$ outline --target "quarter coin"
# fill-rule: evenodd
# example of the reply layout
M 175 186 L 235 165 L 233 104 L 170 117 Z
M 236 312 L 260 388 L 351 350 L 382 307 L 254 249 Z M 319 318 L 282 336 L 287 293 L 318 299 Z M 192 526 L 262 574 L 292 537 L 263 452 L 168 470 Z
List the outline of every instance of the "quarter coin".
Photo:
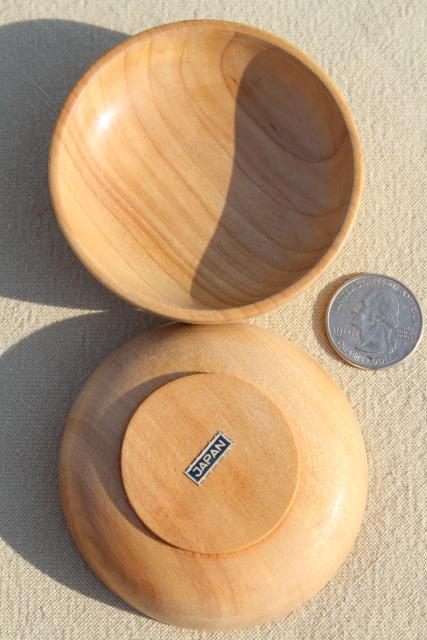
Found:
M 338 289 L 329 303 L 326 315 L 326 331 L 332 345 L 339 355 L 348 362 L 358 367 L 370 369 L 380 369 L 390 367 L 404 360 L 416 347 L 420 340 L 423 326 L 422 312 L 418 301 L 412 292 L 402 283 L 388 276 L 372 274 L 352 278 Z

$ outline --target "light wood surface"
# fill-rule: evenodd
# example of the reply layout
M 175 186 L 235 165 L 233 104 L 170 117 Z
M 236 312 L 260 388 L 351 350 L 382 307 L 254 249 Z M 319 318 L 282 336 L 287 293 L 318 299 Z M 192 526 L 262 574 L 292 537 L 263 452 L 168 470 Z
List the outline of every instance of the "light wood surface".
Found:
M 320 275 L 342 245 L 354 220 L 361 192 L 361 158 L 357 132 L 350 111 L 333 83 L 316 64 L 286 41 L 253 27 L 220 21 L 191 21 L 161 26 L 130 38 L 100 59 L 80 81 L 65 104 L 53 136 L 49 168 L 50 189 L 58 220 L 73 249 L 94 275 L 117 294 L 137 306 L 186 322 L 211 323 L 242 319 L 262 313 L 290 299 Z
M 60 487 L 65 516 L 78 547 L 97 575 L 124 600 L 151 617 L 186 628 L 215 629 L 252 626 L 283 615 L 304 603 L 333 576 L 353 546 L 365 508 L 367 485 L 367 470 L 364 444 L 357 421 L 345 396 L 323 370 L 302 351 L 280 337 L 250 325 L 189 326 L 172 324 L 150 331 L 111 354 L 89 378 L 74 405 L 67 422 L 60 451 Z M 198 487 L 183 472 L 216 431 L 224 432 L 235 443 Z
M 132 506 L 143 522 L 160 537 L 175 546 L 195 552 L 222 554 L 240 550 L 261 540 L 281 522 L 294 498 L 298 476 L 298 462 L 295 441 L 282 413 L 273 402 L 251 385 L 235 377 L 209 373 L 190 375 L 164 385 L 144 401 L 131 420 L 125 434 L 122 452 L 122 474 L 125 490 Z M 230 453 L 218 462 L 200 486 L 189 479 L 183 472 L 218 432 L 223 432 L 233 443 Z

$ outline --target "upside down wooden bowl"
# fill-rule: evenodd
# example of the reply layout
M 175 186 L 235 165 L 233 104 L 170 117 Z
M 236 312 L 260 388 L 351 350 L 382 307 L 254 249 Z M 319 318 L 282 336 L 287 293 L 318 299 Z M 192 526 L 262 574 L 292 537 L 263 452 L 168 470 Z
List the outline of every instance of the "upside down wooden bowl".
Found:
M 195 323 L 212 323 L 239 320 L 262 313 L 286 301 L 309 285 L 335 257 L 354 221 L 361 190 L 361 155 L 354 120 L 340 93 L 320 67 L 286 41 L 253 27 L 221 21 L 190 21 L 161 26 L 132 37 L 106 54 L 86 73 L 70 95 L 62 111 L 52 140 L 49 175 L 52 200 L 60 224 L 74 251 L 97 278 L 127 301 L 168 317 Z
M 306 354 L 282 338 L 250 325 L 225 324 L 213 326 L 168 325 L 148 332 L 112 353 L 88 380 L 71 411 L 62 440 L 60 456 L 60 482 L 62 503 L 69 527 L 84 557 L 99 577 L 124 600 L 150 616 L 167 623 L 198 629 L 219 629 L 251 626 L 282 616 L 301 605 L 331 579 L 351 549 L 360 526 L 366 500 L 367 470 L 365 451 L 360 429 L 347 399 L 326 373 Z

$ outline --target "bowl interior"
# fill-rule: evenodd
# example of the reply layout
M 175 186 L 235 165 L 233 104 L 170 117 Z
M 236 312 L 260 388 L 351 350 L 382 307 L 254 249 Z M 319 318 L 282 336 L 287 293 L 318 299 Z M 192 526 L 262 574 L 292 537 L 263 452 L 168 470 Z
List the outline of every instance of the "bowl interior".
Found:
M 262 38 L 257 30 L 240 30 L 208 22 L 171 25 L 146 32 L 123 43 L 100 60 L 82 79 L 64 108 L 53 140 L 50 167 L 50 182 L 55 209 L 66 235 L 81 259 L 107 286 L 134 304 L 177 317 L 193 310 L 225 310 L 260 302 L 299 282 L 318 263 L 336 241 L 348 212 L 355 180 L 355 152 L 343 112 L 323 80 L 290 48 Z

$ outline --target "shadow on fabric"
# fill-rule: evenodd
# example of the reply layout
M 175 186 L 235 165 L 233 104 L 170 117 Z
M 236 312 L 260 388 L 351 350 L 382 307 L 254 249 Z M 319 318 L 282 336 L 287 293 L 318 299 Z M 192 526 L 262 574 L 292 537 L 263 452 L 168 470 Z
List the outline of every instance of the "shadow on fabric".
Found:
M 85 24 L 55 20 L 39 20 L 11 24 L 0 28 L 0 70 L 3 86 L 0 96 L 0 131 L 2 150 L 0 157 L 0 297 L 66 307 L 97 309 L 107 311 L 73 318 L 48 326 L 26 337 L 6 351 L 0 358 L 0 537 L 27 561 L 55 580 L 87 596 L 124 610 L 131 609 L 105 587 L 85 564 L 69 534 L 59 500 L 57 470 L 58 449 L 67 414 L 85 379 L 106 355 L 125 341 L 163 322 L 150 314 L 134 310 L 105 289 L 88 273 L 69 248 L 56 223 L 50 201 L 47 180 L 47 160 L 52 130 L 62 105 L 72 87 L 84 72 L 102 53 L 126 38 L 124 34 Z
M 0 94 L 0 131 L 2 151 L 0 157 L 0 295 L 9 298 L 66 307 L 101 309 L 116 307 L 123 304 L 94 279 L 81 264 L 68 246 L 55 220 L 49 194 L 47 178 L 47 162 L 51 136 L 61 108 L 69 92 L 88 67 L 102 54 L 128 37 L 126 34 L 82 23 L 57 20 L 37 20 L 10 24 L 0 28 L 0 75 L 2 79 L 2 90 Z
M 66 419 L 72 404 L 87 377 L 106 355 L 126 341 L 161 323 L 159 318 L 129 309 L 128 315 L 121 311 L 89 314 L 55 323 L 31 334 L 6 351 L 0 359 L 0 536 L 27 561 L 52 578 L 85 595 L 120 608 L 130 609 L 103 585 L 87 566 L 73 542 L 65 521 L 60 504 L 57 471 L 59 446 Z

